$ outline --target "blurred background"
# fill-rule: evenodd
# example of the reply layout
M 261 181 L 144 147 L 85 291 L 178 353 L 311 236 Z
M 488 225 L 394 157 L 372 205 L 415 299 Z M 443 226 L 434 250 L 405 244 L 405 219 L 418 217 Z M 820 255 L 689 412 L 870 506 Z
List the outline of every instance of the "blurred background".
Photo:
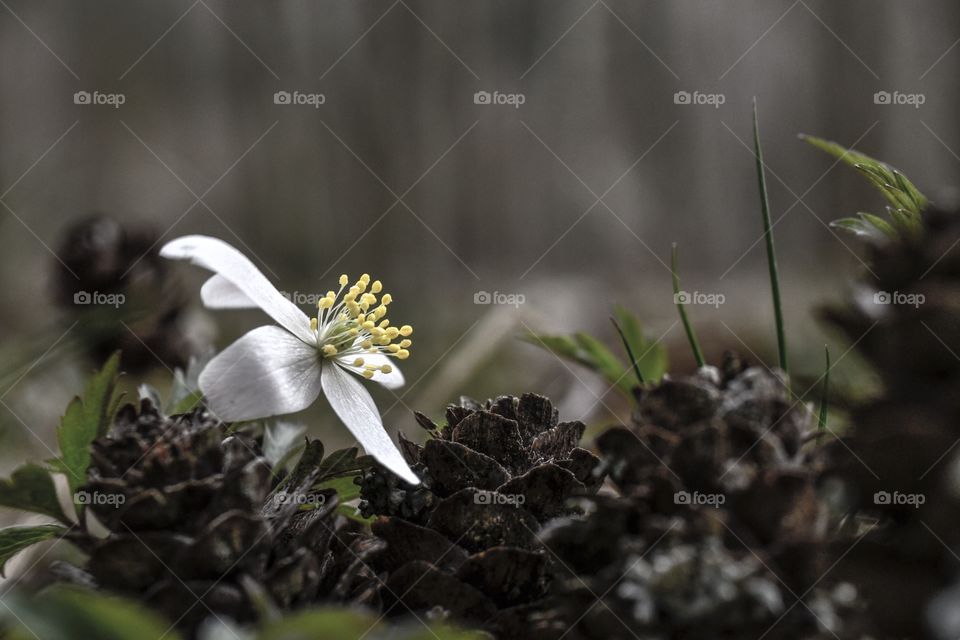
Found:
M 845 294 L 860 268 L 861 243 L 827 223 L 857 210 L 882 210 L 880 199 L 855 172 L 797 139 L 805 132 L 835 140 L 898 166 L 936 202 L 951 203 L 960 165 L 959 6 L 947 0 L 848 0 L 494 1 L 455 3 L 438 0 L 227 2 L 222 0 L 54 2 L 1 1 L 0 6 L 0 326 L 4 374 L 0 397 L 7 458 L 49 457 L 57 418 L 89 372 L 114 344 L 126 348 L 131 382 L 149 381 L 163 389 L 187 352 L 218 348 L 266 320 L 257 312 L 203 312 L 197 308 L 203 273 L 186 265 L 165 265 L 153 254 L 163 241 L 194 232 L 215 235 L 244 250 L 279 288 L 295 297 L 324 293 L 341 273 L 379 277 L 395 298 L 390 317 L 416 327 L 405 390 L 374 392 L 389 425 L 417 435 L 409 408 L 433 415 L 462 393 L 478 397 L 535 390 L 553 396 L 567 419 L 607 420 L 624 407 L 598 378 L 516 338 L 527 331 L 590 331 L 617 349 L 608 314 L 620 303 L 641 318 L 650 337 L 667 345 L 675 373 L 694 366 L 671 298 L 670 243 L 679 243 L 684 290 L 724 295 L 724 304 L 689 307 L 709 360 L 728 349 L 773 366 L 776 350 L 751 139 L 751 102 L 757 98 L 795 375 L 819 376 L 825 336 L 814 309 Z M 333 445 L 351 442 L 322 401 L 301 418 Z M 73 298 L 79 292 L 110 292 L 118 277 L 127 298 L 123 308 Z

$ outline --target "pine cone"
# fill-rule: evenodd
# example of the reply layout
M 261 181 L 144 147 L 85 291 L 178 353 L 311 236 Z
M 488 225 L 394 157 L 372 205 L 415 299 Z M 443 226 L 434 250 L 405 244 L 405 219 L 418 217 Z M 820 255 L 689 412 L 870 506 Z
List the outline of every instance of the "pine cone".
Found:
M 555 520 L 542 532 L 543 545 L 559 558 L 550 595 L 535 606 L 504 615 L 500 627 L 537 638 L 707 638 L 724 637 L 811 638 L 820 633 L 822 624 L 838 629 L 835 607 L 851 596 L 847 585 L 834 594 L 817 585 L 824 568 L 825 511 L 816 494 L 817 459 L 803 445 L 811 426 L 807 410 L 793 402 L 783 379 L 765 369 L 741 366 L 729 359 L 722 370 L 705 368 L 693 376 L 666 380 L 651 388 L 639 389 L 632 427 L 607 429 L 596 441 L 604 467 L 624 496 L 590 498 L 586 517 Z
M 830 444 L 835 473 L 845 482 L 851 511 L 861 514 L 860 529 L 838 547 L 837 556 L 846 552 L 834 571 L 857 583 L 868 606 L 863 621 L 867 632 L 882 636 L 948 638 L 960 635 L 955 611 L 960 607 L 955 549 L 960 543 L 960 485 L 956 444 L 960 436 L 960 325 L 957 321 L 960 297 L 960 214 L 931 209 L 924 213 L 924 233 L 872 248 L 869 273 L 850 306 L 826 310 L 826 317 L 856 342 L 858 352 L 874 366 L 883 383 L 882 396 L 853 410 L 854 433 Z
M 357 533 L 357 528 L 337 513 L 336 491 L 313 489 L 324 447 L 317 441 L 310 441 L 296 469 L 286 478 L 277 477 L 261 456 L 259 439 L 240 433 L 228 434 L 227 427 L 201 408 L 180 416 L 164 417 L 147 401 L 142 402 L 139 411 L 129 404 L 119 411 L 112 434 L 94 441 L 88 482 L 76 494 L 110 533 L 100 540 L 84 533 L 72 538 L 89 553 L 88 577 L 100 587 L 145 601 L 191 635 L 210 613 L 244 622 L 256 616 L 255 603 L 267 601 L 284 610 L 319 602 L 371 602 L 375 595 L 364 559 L 383 545 Z
M 528 393 L 519 398 L 506 396 L 480 404 L 466 399 L 446 409 L 447 424 L 441 428 L 420 413 L 417 421 L 433 435 L 422 447 L 401 437 L 401 449 L 423 482 L 414 488 L 383 469 L 375 467 L 360 479 L 362 514 L 382 516 L 372 524 L 373 531 L 388 547 L 375 558 L 375 566 L 391 573 L 382 594 L 387 612 L 397 615 L 425 610 L 496 631 L 497 613 L 538 601 L 547 591 L 549 557 L 541 547 L 537 532 L 548 519 L 570 513 L 569 498 L 595 492 L 603 478 L 596 474 L 597 458 L 577 445 L 586 427 L 580 422 L 558 422 L 558 413 L 547 398 Z
M 160 239 L 154 231 L 144 228 L 128 229 L 115 219 L 105 215 L 94 215 L 80 220 L 69 227 L 57 249 L 58 260 L 55 264 L 54 301 L 67 315 L 69 322 L 82 319 L 79 329 L 83 332 L 82 345 L 94 361 L 101 362 L 118 349 L 124 352 L 124 364 L 128 371 L 144 370 L 158 365 L 157 358 L 168 367 L 184 366 L 191 347 L 182 327 L 187 297 L 170 274 L 167 262 L 159 257 L 157 246 Z

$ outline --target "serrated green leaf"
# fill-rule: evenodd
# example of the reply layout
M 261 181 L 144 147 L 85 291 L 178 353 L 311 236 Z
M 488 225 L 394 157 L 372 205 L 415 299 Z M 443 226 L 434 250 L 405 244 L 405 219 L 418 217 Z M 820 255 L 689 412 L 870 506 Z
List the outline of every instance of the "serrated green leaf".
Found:
M 7 561 L 20 551 L 37 543 L 57 537 L 68 529 L 60 525 L 50 524 L 43 525 L 10 527 L 0 530 L 0 576 L 5 576 L 5 568 Z
M 890 239 L 897 239 L 900 235 L 893 226 L 882 218 L 873 214 L 865 212 L 861 212 L 857 214 L 867 223 L 873 226 Z
M 862 237 L 873 239 L 878 239 L 883 236 L 878 229 L 868 224 L 862 218 L 856 218 L 848 217 L 835 220 L 830 222 L 830 226 L 848 231 Z
M 649 340 L 644 333 L 639 319 L 619 305 L 614 308 L 614 315 L 617 324 L 623 332 L 624 338 L 629 344 L 637 360 L 637 365 L 644 379 L 650 382 L 659 382 L 667 370 L 667 352 L 662 343 Z
M 7 507 L 50 516 L 70 525 L 69 519 L 65 516 L 57 496 L 56 487 L 49 471 L 41 466 L 31 463 L 27 463 L 14 471 L 9 479 L 0 479 L 0 505 Z
M 838 158 L 861 173 L 874 187 L 878 189 L 888 202 L 894 228 L 902 234 L 915 233 L 921 229 L 921 216 L 929 201 L 906 176 L 896 169 L 871 157 L 833 142 L 810 136 L 800 136 L 808 143 Z M 879 236 L 869 233 L 863 233 L 863 229 L 849 223 L 850 218 L 843 218 L 836 226 L 849 229 L 861 235 L 866 235 L 872 238 L 881 237 L 892 237 L 881 227 L 875 224 L 875 220 L 870 220 L 870 224 L 879 228 L 883 233 Z
M 338 450 L 325 457 L 318 467 L 318 479 L 322 480 L 338 476 L 358 473 L 362 470 L 370 468 L 374 463 L 373 458 L 369 456 L 360 456 L 356 446 Z
M 91 377 L 82 396 L 75 397 L 68 406 L 57 432 L 57 437 L 60 449 L 60 457 L 53 462 L 53 468 L 65 474 L 72 493 L 86 481 L 86 473 L 90 463 L 90 446 L 94 439 L 105 434 L 110 427 L 121 397 L 116 387 L 119 370 L 119 351 L 107 361 L 102 369 Z
M 102 640 L 154 640 L 162 637 L 166 640 L 178 640 L 182 637 L 170 627 L 169 623 L 139 604 L 119 597 L 106 595 L 70 586 L 59 585 L 37 596 L 28 597 L 17 595 L 5 599 L 6 607 L 0 608 L 0 613 L 12 628 L 25 632 L 15 638 L 33 638 L 40 637 L 44 640 L 75 640 L 79 638 Z

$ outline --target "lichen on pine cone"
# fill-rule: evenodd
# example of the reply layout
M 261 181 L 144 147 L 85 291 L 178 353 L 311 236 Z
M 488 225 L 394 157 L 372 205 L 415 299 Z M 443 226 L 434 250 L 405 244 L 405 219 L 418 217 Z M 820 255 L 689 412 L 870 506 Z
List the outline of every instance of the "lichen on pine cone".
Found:
M 850 512 L 859 515 L 857 528 L 837 548 L 838 564 L 834 572 L 856 582 L 864 595 L 864 632 L 883 636 L 951 638 L 960 636 L 960 622 L 955 614 L 960 605 L 960 579 L 953 550 L 960 544 L 956 523 L 960 520 L 960 455 L 956 446 L 960 436 L 960 322 L 960 212 L 930 208 L 923 213 L 923 230 L 917 234 L 870 247 L 869 268 L 848 304 L 827 309 L 824 316 L 847 334 L 859 354 L 873 366 L 883 385 L 880 396 L 858 405 L 851 412 L 852 430 L 829 445 L 833 474 L 844 483 Z
M 603 466 L 623 496 L 584 499 L 586 516 L 555 520 L 541 534 L 544 545 L 558 557 L 550 596 L 502 621 L 505 628 L 537 638 L 694 638 L 739 637 L 810 638 L 839 629 L 838 612 L 850 599 L 850 587 L 817 584 L 822 576 L 826 510 L 816 492 L 818 461 L 806 441 L 812 431 L 808 410 L 793 400 L 782 375 L 757 367 L 748 367 L 730 358 L 721 370 L 706 367 L 693 376 L 671 378 L 637 391 L 637 406 L 630 425 L 608 429 L 596 441 Z
M 602 481 L 595 456 L 577 445 L 586 427 L 580 422 L 559 422 L 557 411 L 548 399 L 531 393 L 520 397 L 504 396 L 481 403 L 466 399 L 446 409 L 446 424 L 441 428 L 420 413 L 417 420 L 432 436 L 421 446 L 401 437 L 401 450 L 423 483 L 415 488 L 380 467 L 369 470 L 359 479 L 364 516 L 380 516 L 372 525 L 372 532 L 388 545 L 374 560 L 374 566 L 391 573 L 382 593 L 387 612 L 395 614 L 424 611 L 494 630 L 500 613 L 534 602 L 547 593 L 549 558 L 537 536 L 543 522 L 571 512 L 570 498 L 594 493 Z
M 88 481 L 76 493 L 109 532 L 102 539 L 83 532 L 70 538 L 89 554 L 85 580 L 97 587 L 141 600 L 158 611 L 192 637 L 204 618 L 212 614 L 246 623 L 257 615 L 255 604 L 265 602 L 284 610 L 319 602 L 370 602 L 377 596 L 364 559 L 381 544 L 357 532 L 358 528 L 337 513 L 337 492 L 314 489 L 323 448 L 319 441 L 309 441 L 297 467 L 286 477 L 277 476 L 261 454 L 261 438 L 230 430 L 202 407 L 181 415 L 165 417 L 145 399 L 138 409 L 128 404 L 119 411 L 111 433 L 94 441 Z

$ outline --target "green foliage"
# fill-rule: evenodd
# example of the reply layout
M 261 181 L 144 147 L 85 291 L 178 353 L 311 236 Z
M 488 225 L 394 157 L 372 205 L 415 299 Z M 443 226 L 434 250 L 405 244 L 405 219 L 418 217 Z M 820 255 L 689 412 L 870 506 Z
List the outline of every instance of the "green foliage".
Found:
M 297 614 L 267 625 L 256 637 L 257 640 L 315 640 L 320 637 L 326 640 L 355 640 L 362 637 L 372 640 L 385 640 L 389 638 L 395 640 L 478 640 L 489 636 L 474 632 L 465 632 L 443 624 L 423 626 L 415 622 L 402 628 L 390 628 L 380 622 L 377 618 L 354 611 L 338 609 L 321 609 Z
M 894 239 L 917 234 L 922 228 L 922 213 L 928 204 L 928 199 L 901 173 L 895 168 L 852 149 L 848 149 L 834 142 L 811 136 L 801 135 L 801 138 L 813 146 L 826 152 L 859 171 L 884 197 L 888 204 L 886 209 L 891 221 L 886 221 L 882 217 L 867 213 L 857 213 L 858 217 L 848 217 L 834 221 L 831 225 L 873 240 Z
M 588 334 L 579 332 L 569 336 L 530 333 L 523 337 L 528 342 L 546 349 L 564 359 L 574 362 L 599 374 L 629 397 L 634 384 L 629 375 L 633 369 L 637 377 L 647 382 L 658 382 L 667 370 L 667 355 L 664 345 L 646 338 L 638 319 L 621 307 L 614 309 L 614 321 L 631 361 L 626 364 L 601 342 Z
M 756 100 L 754 100 L 753 119 L 753 129 L 754 149 L 761 204 L 761 208 L 773 305 L 774 309 L 780 367 L 784 372 L 788 372 L 788 363 L 785 331 L 779 282 L 779 278 L 768 194 L 765 176 L 765 168 L 760 140 L 758 111 Z
M 0 479 L 0 505 L 21 510 L 50 516 L 70 525 L 70 521 L 63 512 L 57 496 L 55 485 L 49 470 L 32 463 L 27 463 L 14 471 L 9 479 Z
M 78 640 L 83 639 L 114 640 L 178 640 L 182 637 L 171 629 L 169 624 L 148 610 L 130 601 L 74 587 L 57 586 L 37 596 L 29 597 L 18 596 L 4 598 L 4 603 L 8 606 L 0 608 L 0 614 L 11 631 L 8 637 L 17 640 L 34 640 L 38 637 L 44 640 Z
M 65 474 L 72 494 L 86 479 L 86 471 L 90 464 L 90 446 L 94 439 L 105 434 L 110 426 L 119 404 L 121 397 L 117 390 L 117 381 L 119 369 L 119 351 L 109 359 L 102 369 L 91 377 L 82 396 L 75 397 L 68 406 L 57 432 L 57 437 L 60 449 L 60 457 L 50 462 L 54 470 Z
M 10 527 L 0 530 L 0 575 L 5 576 L 5 570 L 6 562 L 20 551 L 37 543 L 57 537 L 68 529 L 59 525 L 51 524 L 43 525 Z
M 678 263 L 678 248 L 675 242 L 672 247 L 671 258 L 671 265 L 673 289 L 675 304 L 678 310 L 684 329 L 692 350 L 698 367 L 706 366 L 706 362 L 699 344 L 696 334 L 688 317 L 684 303 L 680 300 L 679 295 L 681 293 Z
M 106 432 L 116 411 L 120 398 L 116 391 L 116 383 L 119 361 L 119 354 L 114 354 L 101 371 L 91 378 L 83 395 L 74 398 L 68 406 L 57 432 L 57 437 L 60 449 L 60 457 L 51 462 L 52 469 L 65 474 L 71 491 L 75 491 L 77 487 L 85 482 L 87 469 L 90 463 L 90 445 L 92 441 Z

